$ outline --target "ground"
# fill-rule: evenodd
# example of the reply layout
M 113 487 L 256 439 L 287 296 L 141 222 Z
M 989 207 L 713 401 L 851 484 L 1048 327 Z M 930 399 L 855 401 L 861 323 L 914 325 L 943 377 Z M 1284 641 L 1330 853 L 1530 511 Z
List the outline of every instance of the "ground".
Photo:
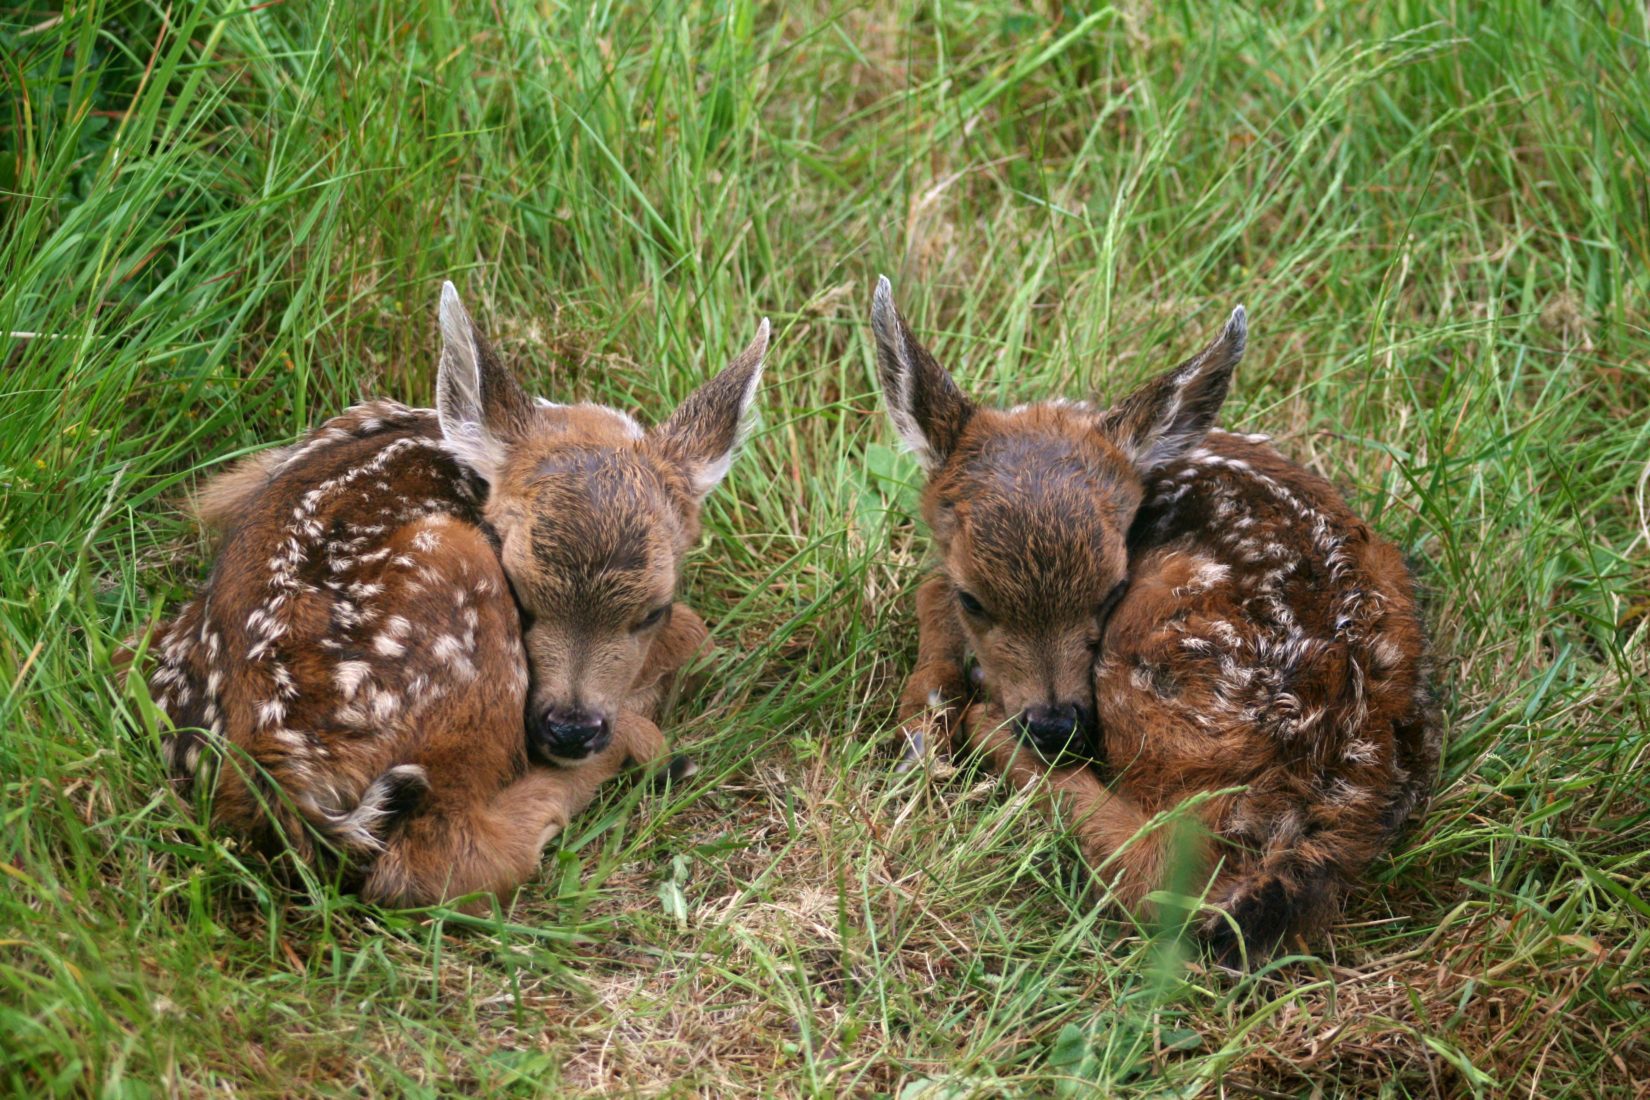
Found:
M 1641 4 L 1552 2 L 1216 5 L 516 3 L 0 5 L 0 814 L 0 1087 L 21 1095 L 565 1094 L 1004 1095 L 1642 1096 L 1650 1077 L 1650 519 L 1650 23 Z M 181 508 L 203 475 L 367 396 L 431 400 L 438 284 L 450 277 L 538 394 L 615 403 L 655 421 L 772 318 L 776 329 L 755 433 L 712 502 L 685 584 L 722 647 L 668 712 L 668 729 L 704 770 L 667 794 L 624 785 L 580 818 L 510 913 L 377 912 L 329 889 L 293 894 L 164 791 L 149 703 L 116 675 L 120 650 L 203 577 L 210 555 Z M 1448 751 L 1435 802 L 1319 947 L 1245 978 L 1219 971 L 1167 929 L 1138 928 L 1099 905 L 1067 838 L 973 770 L 896 774 L 890 736 L 894 700 L 915 648 L 913 593 L 927 547 L 913 513 L 915 464 L 896 450 L 876 394 L 866 314 L 876 274 L 887 272 L 916 330 L 983 400 L 1112 395 L 1190 351 L 1244 302 L 1252 339 L 1224 417 L 1328 476 L 1414 561 L 1438 654 Z

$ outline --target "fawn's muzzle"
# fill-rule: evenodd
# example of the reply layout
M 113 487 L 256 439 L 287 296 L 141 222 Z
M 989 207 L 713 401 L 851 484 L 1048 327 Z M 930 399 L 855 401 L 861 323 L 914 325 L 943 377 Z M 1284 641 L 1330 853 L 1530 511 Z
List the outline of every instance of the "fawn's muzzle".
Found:
M 529 742 L 539 755 L 559 763 L 581 760 L 606 748 L 612 739 L 611 725 L 606 717 L 583 709 L 552 706 L 534 713 L 529 719 Z
M 1052 759 L 1067 752 L 1081 749 L 1087 730 L 1086 714 L 1077 705 L 1067 703 L 1051 705 L 1038 704 L 1027 707 L 1017 717 L 1017 724 L 1023 737 L 1046 758 Z

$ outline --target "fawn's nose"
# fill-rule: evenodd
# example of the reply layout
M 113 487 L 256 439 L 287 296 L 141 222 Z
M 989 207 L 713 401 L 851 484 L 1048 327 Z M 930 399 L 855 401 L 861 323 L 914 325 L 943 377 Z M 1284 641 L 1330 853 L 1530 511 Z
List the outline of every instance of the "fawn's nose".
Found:
M 1054 757 L 1074 747 L 1081 729 L 1081 716 L 1078 707 L 1070 703 L 1051 705 L 1038 704 L 1027 707 L 1018 715 L 1018 724 L 1024 736 L 1046 757 Z
M 540 754 L 556 762 L 568 762 L 580 760 L 606 748 L 611 740 L 611 726 L 606 717 L 577 707 L 552 706 L 537 712 L 533 722 L 532 741 Z

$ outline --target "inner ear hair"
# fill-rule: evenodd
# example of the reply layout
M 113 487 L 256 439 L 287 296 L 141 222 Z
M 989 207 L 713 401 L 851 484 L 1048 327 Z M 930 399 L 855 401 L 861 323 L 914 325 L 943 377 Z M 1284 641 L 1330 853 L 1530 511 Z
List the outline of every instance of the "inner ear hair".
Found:
M 1227 396 L 1232 374 L 1245 353 L 1247 340 L 1246 310 L 1239 304 L 1218 336 L 1200 352 L 1123 398 L 1101 416 L 1099 429 L 1126 451 L 1140 469 L 1148 471 L 1177 457 L 1201 441 L 1213 424 Z
M 436 390 L 437 412 L 443 435 L 454 456 L 491 482 L 502 466 L 508 446 L 526 431 L 533 405 L 464 308 L 451 281 L 443 284 L 438 314 L 442 339 Z
M 938 469 L 956 446 L 975 410 L 972 403 L 926 347 L 917 340 L 893 302 L 890 281 L 880 275 L 873 300 L 872 328 L 875 339 L 879 380 L 889 415 L 898 435 L 928 472 Z
M 761 319 L 755 338 L 719 373 L 688 396 L 668 420 L 652 433 L 658 449 L 685 473 L 691 493 L 700 501 L 724 479 L 750 422 L 756 394 L 762 376 L 771 327 L 767 318 Z

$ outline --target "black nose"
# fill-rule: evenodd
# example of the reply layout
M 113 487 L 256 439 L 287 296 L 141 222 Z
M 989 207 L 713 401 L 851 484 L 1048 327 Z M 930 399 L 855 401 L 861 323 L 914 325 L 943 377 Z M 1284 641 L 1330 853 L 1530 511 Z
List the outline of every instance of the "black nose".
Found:
M 559 762 L 578 760 L 607 748 L 611 738 L 611 727 L 606 717 L 580 708 L 552 706 L 539 712 L 533 724 L 531 741 L 539 754 Z
M 1074 704 L 1042 705 L 1029 706 L 1018 715 L 1018 722 L 1025 737 L 1046 757 L 1054 757 L 1074 747 L 1081 727 L 1080 712 Z

